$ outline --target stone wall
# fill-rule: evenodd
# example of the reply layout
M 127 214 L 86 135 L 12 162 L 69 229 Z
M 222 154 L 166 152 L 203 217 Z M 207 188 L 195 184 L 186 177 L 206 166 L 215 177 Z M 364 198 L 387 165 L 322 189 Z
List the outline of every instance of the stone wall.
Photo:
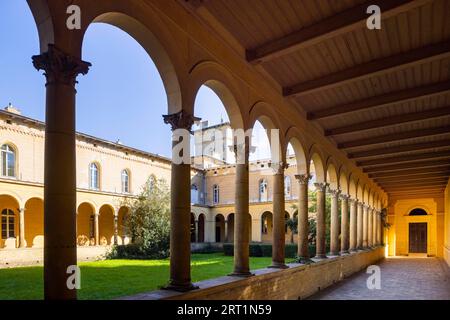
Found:
M 385 251 L 384 247 L 378 247 L 372 250 L 358 252 L 348 255 L 329 258 L 309 265 L 289 264 L 290 268 L 281 270 L 264 268 L 255 271 L 255 276 L 247 278 L 232 277 L 228 276 L 199 282 L 195 284 L 201 289 L 183 293 L 160 290 L 124 298 L 125 299 L 149 300 L 156 299 L 178 299 L 185 300 L 196 299 L 251 300 L 304 299 L 349 276 L 383 259 Z

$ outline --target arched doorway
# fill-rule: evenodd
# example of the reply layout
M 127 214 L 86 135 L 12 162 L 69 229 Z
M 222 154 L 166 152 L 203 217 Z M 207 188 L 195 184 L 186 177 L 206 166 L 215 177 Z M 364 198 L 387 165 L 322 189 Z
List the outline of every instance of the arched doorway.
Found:
M 85 202 L 78 205 L 77 216 L 77 246 L 84 246 L 95 245 L 95 209 L 93 205 L 89 203 Z
M 234 213 L 232 213 L 228 215 L 227 220 L 227 236 L 226 241 L 230 243 L 233 243 L 234 239 L 234 223 L 235 217 Z M 250 223 L 251 225 L 251 220 Z
M 39 198 L 31 198 L 26 202 L 25 207 L 25 236 L 27 247 L 40 248 L 44 247 L 44 229 L 43 206 L 43 200 Z
M 113 244 L 114 240 L 114 209 L 109 205 L 103 205 L 99 211 L 99 245 L 109 245 Z
M 205 234 L 205 215 L 202 213 L 201 213 L 198 218 L 198 237 L 197 241 L 200 242 L 204 242 Z
M 191 243 L 197 242 L 196 241 L 196 225 L 195 216 L 192 212 L 190 215 L 190 239 Z
M 267 211 L 262 214 L 261 219 L 261 241 L 264 242 L 271 242 L 272 240 L 273 219 L 273 216 L 271 212 Z
M 219 243 L 224 241 L 225 237 L 225 220 L 223 215 L 222 214 L 218 214 L 215 218 L 215 242 L 217 242 Z
M 129 207 L 121 206 L 118 212 L 117 221 L 118 245 L 124 245 L 129 243 L 130 242 L 129 233 L 127 229 L 127 219 L 129 211 Z

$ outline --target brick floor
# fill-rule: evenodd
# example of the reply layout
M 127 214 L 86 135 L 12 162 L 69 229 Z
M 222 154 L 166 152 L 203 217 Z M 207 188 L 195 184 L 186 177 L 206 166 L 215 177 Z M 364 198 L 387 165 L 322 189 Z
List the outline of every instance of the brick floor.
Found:
M 368 289 L 366 284 L 367 280 L 370 275 L 364 270 L 321 292 L 309 298 L 317 300 L 422 300 L 426 299 L 435 300 L 450 300 L 450 273 L 447 265 L 441 260 L 437 258 L 417 258 L 398 257 L 386 259 L 378 264 L 381 271 L 381 289 Z

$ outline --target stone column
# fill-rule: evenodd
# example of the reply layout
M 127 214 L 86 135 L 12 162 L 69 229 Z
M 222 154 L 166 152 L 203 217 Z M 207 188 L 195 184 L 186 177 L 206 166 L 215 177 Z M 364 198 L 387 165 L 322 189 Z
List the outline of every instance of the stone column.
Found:
M 325 234 L 326 230 L 325 215 L 325 205 L 326 201 L 325 196 L 326 188 L 328 184 L 326 183 L 315 183 L 316 191 L 317 210 L 316 225 L 316 254 L 315 258 L 320 259 L 326 258 L 326 239 Z
M 284 181 L 284 171 L 287 167 L 285 163 L 280 162 L 280 163 L 272 165 L 274 170 L 273 183 L 273 209 L 272 252 L 272 261 L 271 268 L 288 268 L 285 264 L 285 204 Z
M 375 207 L 372 211 L 372 246 L 375 247 L 378 245 L 377 224 L 378 226 L 377 219 L 377 215 Z
M 370 249 L 373 245 L 373 217 L 372 212 L 373 210 L 370 206 L 368 209 L 368 246 Z
M 339 198 L 340 190 L 329 190 L 331 197 L 331 208 L 330 231 L 330 255 L 335 256 L 339 255 L 339 229 L 340 231 L 339 221 L 338 200 Z
M 363 237 L 363 241 L 362 246 L 365 250 L 368 246 L 368 206 L 364 204 L 363 207 L 363 232 L 362 230 Z
M 349 199 L 350 207 L 350 223 L 349 244 L 349 251 L 353 252 L 357 251 L 357 214 L 358 208 L 357 210 L 358 205 L 358 201 L 355 199 Z
M 25 218 L 24 213 L 25 215 L 25 209 L 23 208 L 19 208 L 19 248 L 24 248 L 26 247 L 25 236 Z
M 349 253 L 349 200 L 349 196 L 342 193 L 341 198 L 341 254 L 345 254 Z
M 114 214 L 114 245 L 118 245 L 118 212 Z
M 94 230 L 95 244 L 97 247 L 100 243 L 99 242 L 99 213 L 94 213 Z
M 171 124 L 172 134 L 172 154 L 171 177 L 171 214 L 170 221 L 171 225 L 170 240 L 170 280 L 166 289 L 174 290 L 184 292 L 195 288 L 191 283 L 190 260 L 191 211 L 190 202 L 191 169 L 189 144 L 191 128 L 195 120 L 200 120 L 183 110 L 181 112 L 163 116 L 165 124 Z
M 234 237 L 234 271 L 229 275 L 236 276 L 251 276 L 249 264 L 249 221 L 248 217 L 249 211 L 249 166 L 248 162 L 249 152 L 249 142 L 247 138 L 243 144 L 235 145 L 234 150 L 236 157 L 235 195 L 235 214 Z
M 307 174 L 303 174 L 301 175 L 295 175 L 295 177 L 299 183 L 299 193 L 298 216 L 298 252 L 299 262 L 305 262 L 309 261 L 309 243 L 308 238 L 309 232 L 308 209 L 308 183 L 311 177 Z
M 68 273 L 67 275 L 68 266 L 77 266 L 76 235 L 76 155 L 75 114 L 76 78 L 78 74 L 87 74 L 90 64 L 63 52 L 53 45 L 49 43 L 48 51 L 32 58 L 34 67 L 39 70 L 44 70 L 46 78 L 46 106 L 44 186 L 44 299 L 76 299 L 77 292 L 68 288 L 67 283 Z
M 382 215 L 381 211 L 378 211 L 378 230 L 379 244 L 382 245 L 384 244 L 383 233 L 383 227 L 384 229 Z
M 358 201 L 357 204 L 357 249 L 360 250 L 363 248 L 363 205 L 362 203 Z
M 225 235 L 224 239 L 225 237 L 224 241 L 225 240 L 224 242 L 228 242 L 229 241 L 228 236 L 228 222 L 226 219 L 224 222 Z

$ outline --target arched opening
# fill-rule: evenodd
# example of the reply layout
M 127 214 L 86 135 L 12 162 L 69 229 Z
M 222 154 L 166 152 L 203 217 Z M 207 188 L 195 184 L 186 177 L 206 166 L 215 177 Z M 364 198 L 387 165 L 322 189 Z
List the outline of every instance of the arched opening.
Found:
M 103 205 L 99 211 L 99 245 L 110 245 L 114 243 L 114 209 L 109 205 Z
M 0 214 L 1 218 L 0 225 L 0 248 L 16 248 L 19 244 L 18 240 L 19 236 L 19 204 L 18 200 L 13 197 L 9 195 L 0 195 Z
M 259 180 L 258 187 L 259 192 L 258 197 L 259 202 L 267 202 L 269 199 L 269 193 L 268 182 L 266 178 L 263 178 Z
M 93 205 L 89 203 L 85 202 L 79 205 L 77 211 L 77 246 L 84 246 L 95 245 L 95 209 Z
M 199 242 L 201 243 L 205 241 L 205 215 L 202 213 L 201 213 L 198 218 L 198 237 L 197 242 Z
M 190 239 L 191 243 L 197 242 L 196 241 L 196 225 L 195 216 L 191 211 L 190 218 Z
M 217 242 L 219 243 L 224 241 L 225 237 L 225 220 L 223 215 L 221 214 L 217 214 L 215 218 L 215 242 Z
M 130 174 L 128 169 L 123 169 L 121 175 L 121 192 L 126 194 L 130 193 Z
M 15 149 L 12 145 L 8 144 L 4 144 L 0 146 L 0 176 L 8 178 L 15 178 L 17 170 L 16 151 Z
M 262 214 L 261 219 L 261 241 L 264 242 L 270 242 L 272 241 L 273 223 L 273 215 L 271 212 L 267 211 Z
M 234 213 L 230 213 L 227 218 L 227 234 L 226 241 L 232 243 L 234 240 L 234 223 L 235 217 Z
M 44 247 L 44 228 L 43 205 L 43 200 L 39 198 L 30 198 L 25 204 L 25 238 L 27 247 L 40 248 Z
M 100 165 L 94 162 L 89 164 L 89 189 L 94 190 L 100 190 Z
M 411 216 L 417 216 L 428 215 L 428 214 L 424 209 L 420 208 L 416 208 L 412 210 L 411 210 L 408 215 Z
M 129 243 L 130 241 L 130 236 L 127 229 L 127 220 L 129 211 L 129 207 L 121 206 L 118 212 L 117 221 L 118 242 L 118 244 L 124 245 Z

